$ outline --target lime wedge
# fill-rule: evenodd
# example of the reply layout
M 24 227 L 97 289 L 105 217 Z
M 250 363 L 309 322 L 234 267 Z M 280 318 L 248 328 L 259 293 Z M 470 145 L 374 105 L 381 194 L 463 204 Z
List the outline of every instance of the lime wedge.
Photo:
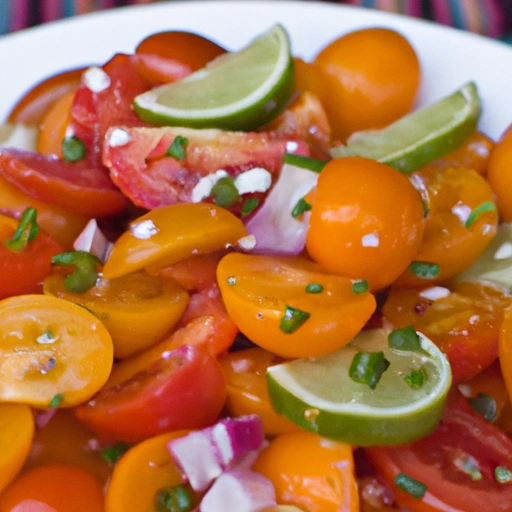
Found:
M 158 87 L 136 97 L 134 103 L 135 112 L 142 120 L 159 125 L 175 125 L 202 128 L 212 127 L 233 130 L 253 130 L 273 120 L 287 105 L 294 91 L 294 71 L 289 38 L 283 27 L 276 24 L 272 29 L 255 39 L 250 45 L 238 52 L 225 54 L 219 56 L 202 69 L 177 82 Z
M 481 104 L 476 85 L 470 82 L 451 95 L 429 106 L 407 115 L 383 129 L 374 131 L 358 132 L 352 135 L 346 144 L 331 149 L 332 158 L 347 156 L 361 156 L 376 160 L 387 164 L 403 173 L 409 173 L 446 154 L 458 147 L 475 131 L 481 111 Z
M 326 437 L 362 446 L 400 444 L 410 442 L 426 436 L 436 428 L 442 415 L 447 394 L 451 384 L 451 370 L 447 359 L 431 340 L 418 333 L 422 350 L 416 352 L 390 348 L 388 342 L 389 331 L 384 329 L 374 329 L 361 333 L 347 346 L 335 352 L 315 358 L 300 359 L 267 368 L 267 381 L 270 399 L 275 410 L 301 427 Z M 356 353 L 376 353 L 382 351 L 389 365 L 373 390 L 368 384 L 353 381 L 348 372 Z M 422 373 L 421 385 L 414 379 Z

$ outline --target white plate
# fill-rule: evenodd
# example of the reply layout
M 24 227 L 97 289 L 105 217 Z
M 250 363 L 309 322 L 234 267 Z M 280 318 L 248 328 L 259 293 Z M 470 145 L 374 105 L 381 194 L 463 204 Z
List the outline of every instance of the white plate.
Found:
M 93 63 L 103 63 L 118 51 L 131 52 L 142 38 L 155 31 L 170 29 L 182 29 L 195 31 L 211 37 L 229 49 L 237 49 L 247 44 L 249 40 L 278 22 L 282 23 L 290 33 L 295 54 L 309 60 L 324 45 L 341 34 L 360 27 L 383 26 L 397 29 L 409 39 L 417 50 L 423 69 L 423 83 L 419 99 L 421 106 L 452 92 L 470 79 L 476 81 L 481 93 L 484 109 L 480 129 L 496 139 L 512 121 L 512 47 L 475 35 L 406 17 L 365 9 L 326 3 L 297 1 L 194 1 L 161 3 L 144 6 L 122 8 L 77 17 L 0 38 L 0 67 L 2 74 L 0 85 L 0 119 L 4 119 L 12 105 L 30 86 L 44 77 L 65 69 Z

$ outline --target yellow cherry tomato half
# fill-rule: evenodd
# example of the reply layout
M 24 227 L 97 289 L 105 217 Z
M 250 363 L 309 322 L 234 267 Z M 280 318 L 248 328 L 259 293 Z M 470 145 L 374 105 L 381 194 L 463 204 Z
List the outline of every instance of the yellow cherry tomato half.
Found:
M 35 428 L 34 423 L 34 416 L 29 406 L 22 404 L 0 404 L 0 493 L 18 473 L 21 469 L 30 451 Z
M 407 268 L 421 244 L 424 226 L 424 212 L 420 195 L 405 176 L 385 164 L 359 157 L 346 157 L 332 160 L 324 167 L 312 196 L 313 203 L 306 243 L 307 250 L 312 258 L 330 271 L 354 279 L 367 279 L 372 290 L 379 290 L 390 284 Z
M 156 209 L 130 223 L 129 229 L 116 242 L 103 270 L 104 278 L 111 279 L 144 268 L 153 269 L 162 268 L 195 255 L 213 252 L 224 248 L 228 245 L 236 245 L 239 239 L 248 235 L 241 220 L 227 210 L 212 204 L 202 203 L 187 203 L 168 206 Z
M 139 271 L 111 280 L 101 278 L 94 287 L 80 294 L 67 291 L 64 286 L 64 275 L 54 274 L 44 280 L 44 293 L 70 301 L 85 307 L 103 321 L 112 338 L 115 358 L 125 358 L 151 346 L 164 337 L 178 323 L 188 304 L 189 294 L 171 278 L 151 276 L 145 272 Z
M 0 401 L 25 403 L 37 407 L 72 406 L 85 401 L 101 388 L 108 378 L 113 363 L 113 347 L 111 337 L 101 321 L 86 309 L 70 302 L 57 298 L 41 295 L 22 295 L 6 299 L 0 302 Z
M 316 356 L 335 350 L 347 344 L 364 325 L 376 308 L 375 298 L 366 290 L 359 290 L 359 283 L 353 283 L 350 279 L 330 274 L 314 262 L 301 258 L 262 256 L 230 253 L 220 261 L 217 272 L 218 283 L 228 314 L 238 327 L 251 341 L 275 354 L 288 358 Z

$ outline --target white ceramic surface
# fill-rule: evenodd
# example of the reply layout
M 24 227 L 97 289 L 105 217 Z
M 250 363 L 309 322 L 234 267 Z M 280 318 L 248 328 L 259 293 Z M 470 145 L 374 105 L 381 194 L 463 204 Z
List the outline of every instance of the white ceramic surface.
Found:
M 345 32 L 362 27 L 383 26 L 397 29 L 409 39 L 417 50 L 423 69 L 423 83 L 418 104 L 426 104 L 453 91 L 469 80 L 477 81 L 485 107 L 479 128 L 496 139 L 512 121 L 512 47 L 489 39 L 431 23 L 373 10 L 320 2 L 273 0 L 261 1 L 173 1 L 142 6 L 121 8 L 82 16 L 49 24 L 10 35 L 0 37 L 0 120 L 4 119 L 13 103 L 32 85 L 44 77 L 64 69 L 106 61 L 117 51 L 131 52 L 141 39 L 153 32 L 168 29 L 185 29 L 205 34 L 230 49 L 237 49 L 247 44 L 249 40 L 278 22 L 282 23 L 290 33 L 294 54 L 309 60 L 325 44 Z

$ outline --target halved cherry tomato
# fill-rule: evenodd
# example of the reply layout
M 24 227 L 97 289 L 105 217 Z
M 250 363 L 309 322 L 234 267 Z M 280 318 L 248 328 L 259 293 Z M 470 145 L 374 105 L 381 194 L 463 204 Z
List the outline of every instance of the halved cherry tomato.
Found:
M 190 67 L 181 63 L 174 59 L 152 54 L 141 53 L 132 56 L 138 75 L 154 86 L 173 82 L 181 79 L 189 75 L 192 71 Z
M 104 508 L 103 501 L 103 493 L 100 485 L 96 479 L 84 471 L 73 466 L 64 464 L 42 466 L 23 473 L 15 480 L 11 484 L 0 497 L 0 512 L 12 512 L 16 510 L 36 512 L 45 512 L 49 510 L 57 512 L 67 512 L 71 509 L 75 512 L 103 512 Z M 26 502 L 32 502 L 28 507 Z
M 112 366 L 113 350 L 111 337 L 99 319 L 85 309 L 73 303 L 56 298 L 42 295 L 21 295 L 0 301 L 0 400 L 7 402 L 19 402 L 41 407 L 73 406 L 88 399 L 106 382 Z
M 34 418 L 31 409 L 27 405 L 17 404 L 0 404 L 0 493 L 19 472 L 29 454 L 32 443 L 35 428 L 34 423 Z
M 499 335 L 499 356 L 500 364 L 503 376 L 510 399 L 512 400 L 512 305 L 505 310 L 504 315 L 503 323 L 502 323 Z
M 352 449 L 350 445 L 331 441 L 309 432 L 300 432 L 281 435 L 274 438 L 259 456 L 252 468 L 270 479 L 276 488 L 276 496 L 278 504 L 292 504 L 310 512 L 359 512 L 359 502 L 355 479 Z
M 495 471 L 498 466 L 512 469 L 512 440 L 497 428 L 473 411 L 459 392 L 455 389 L 450 397 L 442 420 L 438 428 L 429 436 L 415 443 L 404 446 L 367 448 L 365 452 L 379 473 L 393 488 L 398 504 L 403 507 L 409 507 L 417 512 L 452 512 L 510 511 L 512 502 L 512 484 L 497 482 Z M 421 497 L 416 498 L 395 485 L 395 479 L 400 472 L 426 486 L 426 493 Z
M 19 251 L 11 249 L 4 244 L 7 240 L 11 239 L 17 228 L 18 222 L 10 217 L 0 214 L 0 299 L 23 294 L 36 293 L 41 291 L 44 278 L 50 274 L 52 270 L 51 258 L 62 251 L 60 245 L 44 232 L 40 230 L 34 239 Z
M 312 208 L 306 246 L 311 257 L 330 271 L 354 279 L 367 279 L 372 290 L 379 290 L 389 285 L 407 268 L 421 244 L 424 223 L 422 202 L 419 194 L 404 175 L 384 164 L 361 157 L 346 157 L 332 160 L 327 164 L 320 175 L 316 189 L 312 194 Z
M 253 342 L 263 348 L 283 357 L 308 357 L 327 353 L 347 344 L 364 325 L 376 308 L 375 297 L 366 291 L 355 293 L 350 279 L 330 274 L 319 265 L 303 258 L 291 258 L 230 253 L 219 262 L 217 273 L 219 287 L 228 313 L 240 330 Z M 313 285 L 315 290 L 312 294 L 307 291 L 308 285 Z
M 7 121 L 11 123 L 16 123 L 39 124 L 50 106 L 63 95 L 78 88 L 83 72 L 86 68 L 79 68 L 59 73 L 41 81 L 25 94 L 12 109 L 7 117 Z
M 189 66 L 193 72 L 203 67 L 216 57 L 226 52 L 226 50 L 214 42 L 198 34 L 182 31 L 165 31 L 150 35 L 141 41 L 135 50 L 137 54 L 151 54 L 175 60 L 184 65 Z
M 182 346 L 164 355 L 147 369 L 139 372 L 130 379 L 113 387 L 103 389 L 88 402 L 79 406 L 75 409 L 78 419 L 95 432 L 128 442 L 142 440 L 171 430 L 202 428 L 213 423 L 219 415 L 226 397 L 226 386 L 224 377 L 218 361 L 204 349 L 197 346 Z
M 282 359 L 263 349 L 258 347 L 234 352 L 221 356 L 219 360 L 225 376 L 227 385 L 227 393 L 226 408 L 231 416 L 241 416 L 251 414 L 258 414 L 262 421 L 265 434 L 271 436 L 294 432 L 302 431 L 298 426 L 286 418 L 275 412 L 271 405 L 267 390 L 266 371 L 269 366 L 281 363 Z
M 396 31 L 385 28 L 366 28 L 343 35 L 325 47 L 314 59 L 314 64 L 324 72 L 323 87 L 327 90 L 322 97 L 332 126 L 334 136 L 343 142 L 349 135 L 356 131 L 381 128 L 405 115 L 412 107 L 419 89 L 421 73 L 419 60 L 414 49 L 407 39 Z
M 65 275 L 55 273 L 44 280 L 44 293 L 67 300 L 83 306 L 101 319 L 112 337 L 115 358 L 125 358 L 149 347 L 164 337 L 179 321 L 187 306 L 189 298 L 188 293 L 172 279 L 152 276 L 142 271 L 133 273 L 111 280 L 100 278 L 94 287 L 83 293 L 75 293 L 67 291 L 64 284 Z
M 185 435 L 190 431 L 182 430 L 163 434 L 143 441 L 127 451 L 116 464 L 107 488 L 105 507 L 106 512 L 125 512 L 129 510 L 143 511 L 158 510 L 155 504 L 158 492 L 184 484 L 183 478 L 173 462 L 167 446 L 170 441 Z
M 491 286 L 470 282 L 454 282 L 444 287 L 413 289 L 401 289 L 393 286 L 383 307 L 384 318 L 396 327 L 413 326 L 437 344 L 447 356 L 452 367 L 453 381 L 457 383 L 470 379 L 492 364 L 498 355 L 498 338 L 504 310 L 511 302 L 510 298 L 498 289 Z M 437 293 L 442 294 L 437 298 L 428 298 Z

